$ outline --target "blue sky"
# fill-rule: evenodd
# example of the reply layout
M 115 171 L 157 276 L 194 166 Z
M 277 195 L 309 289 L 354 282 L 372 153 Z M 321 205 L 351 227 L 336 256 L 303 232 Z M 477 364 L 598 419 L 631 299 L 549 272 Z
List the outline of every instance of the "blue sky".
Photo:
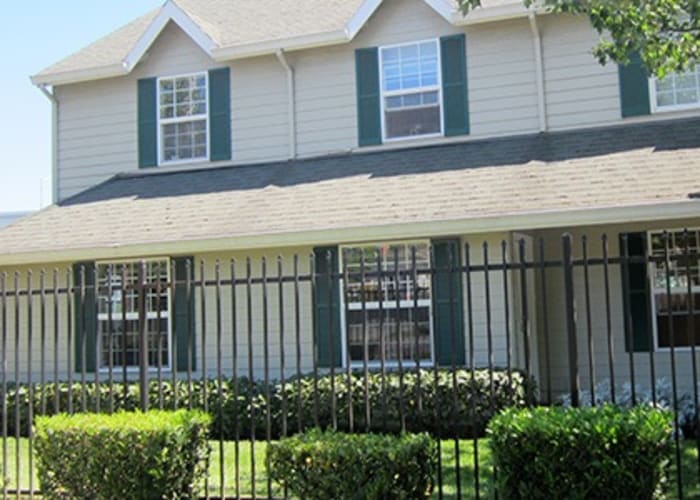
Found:
M 3 120 L 0 136 L 0 150 L 4 153 L 0 170 L 0 211 L 37 210 L 42 202 L 50 203 L 51 137 L 51 107 L 49 101 L 30 81 L 28 77 L 144 13 L 163 4 L 163 0 L 35 0 L 30 2 L 9 2 L 3 6 L 3 28 L 0 32 L 0 45 L 5 66 L 0 83 L 0 95 L 5 96 Z

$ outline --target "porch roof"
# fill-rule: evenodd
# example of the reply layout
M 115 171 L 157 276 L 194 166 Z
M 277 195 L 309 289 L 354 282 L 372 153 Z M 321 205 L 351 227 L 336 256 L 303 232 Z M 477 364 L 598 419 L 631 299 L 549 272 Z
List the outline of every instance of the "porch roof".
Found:
M 91 257 L 135 256 L 166 252 L 170 254 L 226 248 L 258 248 L 397 237 L 412 237 L 575 225 L 585 221 L 576 214 L 586 213 L 585 223 L 618 222 L 700 215 L 700 157 L 700 118 L 694 118 L 464 142 L 453 144 L 252 165 L 163 172 L 152 170 L 120 175 L 0 230 L 0 263 L 45 262 Z

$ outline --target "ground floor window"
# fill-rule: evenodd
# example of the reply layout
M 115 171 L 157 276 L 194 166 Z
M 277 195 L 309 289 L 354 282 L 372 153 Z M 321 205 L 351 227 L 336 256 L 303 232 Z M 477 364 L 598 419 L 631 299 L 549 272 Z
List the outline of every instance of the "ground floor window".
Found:
M 428 242 L 372 244 L 343 247 L 342 252 L 342 266 L 345 274 L 343 296 L 345 303 L 345 321 L 346 345 L 351 363 L 360 364 L 367 360 L 370 364 L 382 363 L 415 362 L 430 363 L 433 359 L 433 349 L 431 319 L 432 297 L 430 274 L 421 272 L 430 269 L 430 247 Z
M 168 368 L 170 364 L 171 305 L 169 283 L 169 259 L 145 260 L 144 275 L 146 286 L 142 294 L 138 285 L 141 261 L 119 262 L 100 262 L 96 263 L 97 273 L 98 314 L 97 319 L 100 357 L 98 361 L 100 369 L 117 368 L 135 368 L 139 366 L 140 356 L 139 312 L 141 299 L 145 300 L 145 319 L 148 341 L 148 365 L 152 368 Z
M 700 346 L 700 228 L 686 231 L 652 232 L 649 239 L 652 273 L 651 271 L 652 303 L 658 348 L 667 348 L 671 346 L 671 333 L 673 333 L 674 347 L 688 347 L 693 343 Z M 668 254 L 668 263 L 664 261 Z

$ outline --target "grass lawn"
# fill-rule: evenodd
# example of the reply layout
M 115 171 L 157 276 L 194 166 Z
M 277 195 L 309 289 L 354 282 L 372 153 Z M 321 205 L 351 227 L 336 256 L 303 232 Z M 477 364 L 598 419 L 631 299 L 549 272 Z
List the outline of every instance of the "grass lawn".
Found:
M 254 454 L 249 441 L 240 442 L 236 453 L 236 443 L 211 441 L 212 450 L 207 485 L 210 496 L 219 497 L 223 489 L 224 495 L 230 497 L 241 496 L 250 497 L 255 483 L 256 496 L 263 498 L 268 497 L 268 485 L 265 463 L 266 442 L 255 442 Z M 460 440 L 457 444 L 453 439 L 440 442 L 442 467 L 442 490 L 444 498 L 457 498 L 458 482 L 462 493 L 462 498 L 475 498 L 474 443 L 470 440 Z M 695 442 L 686 441 L 682 447 L 682 474 L 685 498 L 700 498 L 700 488 L 698 484 L 698 455 Z M 491 455 L 487 440 L 478 440 L 479 490 L 482 498 L 492 498 L 493 472 L 491 465 Z M 7 463 L 3 461 L 0 448 L 0 465 L 4 466 L 9 479 L 8 488 L 15 491 L 17 484 L 17 459 L 16 450 L 17 442 L 9 437 L 2 445 L 7 447 Z M 29 441 L 22 438 L 19 442 L 19 485 L 24 492 L 30 488 L 29 463 Z M 669 487 L 669 498 L 677 498 L 675 475 L 675 463 L 672 467 L 671 483 Z M 269 489 L 274 497 L 283 497 L 283 491 L 276 484 L 272 484 Z M 39 489 L 35 473 L 32 479 L 34 488 Z M 457 466 L 457 457 L 459 457 L 459 475 L 456 474 Z M 235 474 L 237 460 L 239 475 Z M 437 498 L 437 485 L 433 498 Z M 253 464 L 255 469 L 254 478 L 252 472 Z

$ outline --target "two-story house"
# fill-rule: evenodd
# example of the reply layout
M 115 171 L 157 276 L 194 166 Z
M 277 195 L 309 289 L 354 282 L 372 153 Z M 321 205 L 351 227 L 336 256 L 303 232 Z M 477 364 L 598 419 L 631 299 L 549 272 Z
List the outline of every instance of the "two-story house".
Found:
M 105 295 L 110 281 L 133 280 L 137 263 L 145 258 L 151 281 L 173 272 L 181 280 L 191 268 L 195 280 L 214 276 L 216 262 L 235 262 L 240 275 L 260 276 L 265 255 L 274 275 L 278 256 L 284 273 L 352 269 L 406 269 L 412 260 L 421 268 L 518 260 L 521 239 L 528 259 L 561 260 L 563 232 L 574 235 L 574 257 L 582 258 L 581 235 L 588 235 L 588 257 L 604 258 L 604 233 L 611 258 L 625 252 L 635 256 L 664 254 L 660 230 L 671 230 L 672 247 L 680 247 L 681 229 L 690 227 L 692 263 L 672 271 L 700 297 L 700 72 L 654 80 L 636 61 L 625 67 L 599 65 L 589 53 L 598 38 L 586 19 L 525 9 L 519 0 L 493 0 L 464 17 L 452 0 L 169 0 L 162 6 L 31 77 L 53 99 L 54 205 L 0 232 L 0 269 L 10 273 L 5 286 L 10 290 L 15 269 L 23 286 L 27 269 L 58 270 L 58 287 L 89 285 L 98 279 L 98 295 Z M 300 324 L 302 370 L 309 371 L 315 357 L 321 366 L 355 364 L 368 355 L 354 345 L 356 326 L 381 314 L 411 319 L 403 340 L 419 350 L 406 355 L 390 344 L 384 353 L 387 362 L 420 358 L 427 364 L 478 362 L 522 366 L 525 351 L 533 357 L 532 370 L 547 375 L 542 384 L 558 391 L 567 389 L 567 323 L 559 270 L 539 272 L 524 297 L 493 292 L 517 281 L 517 275 L 496 271 L 453 283 L 422 277 L 407 278 L 416 295 L 388 302 L 352 293 L 352 283 L 339 279 L 325 299 L 308 282 L 300 286 L 301 318 L 286 317 L 284 307 L 268 323 L 273 340 L 286 320 Z M 600 292 L 588 297 L 581 267 L 576 272 L 578 304 L 589 303 L 589 315 L 578 314 L 580 352 L 595 344 L 597 373 L 607 374 L 608 353 L 619 367 L 615 378 L 627 379 L 628 355 L 636 359 L 638 374 L 648 372 L 649 351 L 657 352 L 656 376 L 670 372 L 667 353 L 675 324 L 679 374 L 690 374 L 688 299 L 668 308 L 664 283 L 653 279 L 654 266 L 638 264 L 595 271 L 584 279 Z M 113 357 L 106 343 L 106 324 L 119 321 L 99 306 L 87 320 L 60 313 L 58 331 L 76 330 L 57 347 L 62 373 L 82 365 L 90 372 L 109 366 L 134 365 L 138 356 Z M 216 322 L 216 310 L 195 299 L 195 321 L 183 326 L 173 300 L 159 305 L 160 328 L 167 332 L 165 366 L 179 371 L 186 363 L 201 371 L 200 344 L 216 340 L 201 333 Z M 233 367 L 231 336 L 226 334 L 221 351 L 226 369 Z M 122 348 L 135 333 L 127 318 L 117 331 Z M 258 297 L 250 310 L 239 300 L 239 319 L 258 314 Z M 224 329 L 232 329 L 230 296 L 225 297 Z M 259 331 L 250 337 L 257 357 L 263 348 Z M 169 346 L 191 344 L 189 361 L 181 347 L 173 356 Z M 524 346 L 522 322 L 529 322 L 530 346 Z M 86 334 L 87 351 L 70 352 Z M 525 299 L 532 305 L 529 315 L 521 314 Z M 594 365 L 581 364 L 584 380 Z M 239 352 L 246 352 L 246 337 L 240 336 Z M 474 333 L 473 346 L 466 339 L 469 325 Z M 321 349 L 314 353 L 314 327 Z M 700 340 L 700 316 L 693 332 Z M 247 370 L 246 358 L 235 366 Z

